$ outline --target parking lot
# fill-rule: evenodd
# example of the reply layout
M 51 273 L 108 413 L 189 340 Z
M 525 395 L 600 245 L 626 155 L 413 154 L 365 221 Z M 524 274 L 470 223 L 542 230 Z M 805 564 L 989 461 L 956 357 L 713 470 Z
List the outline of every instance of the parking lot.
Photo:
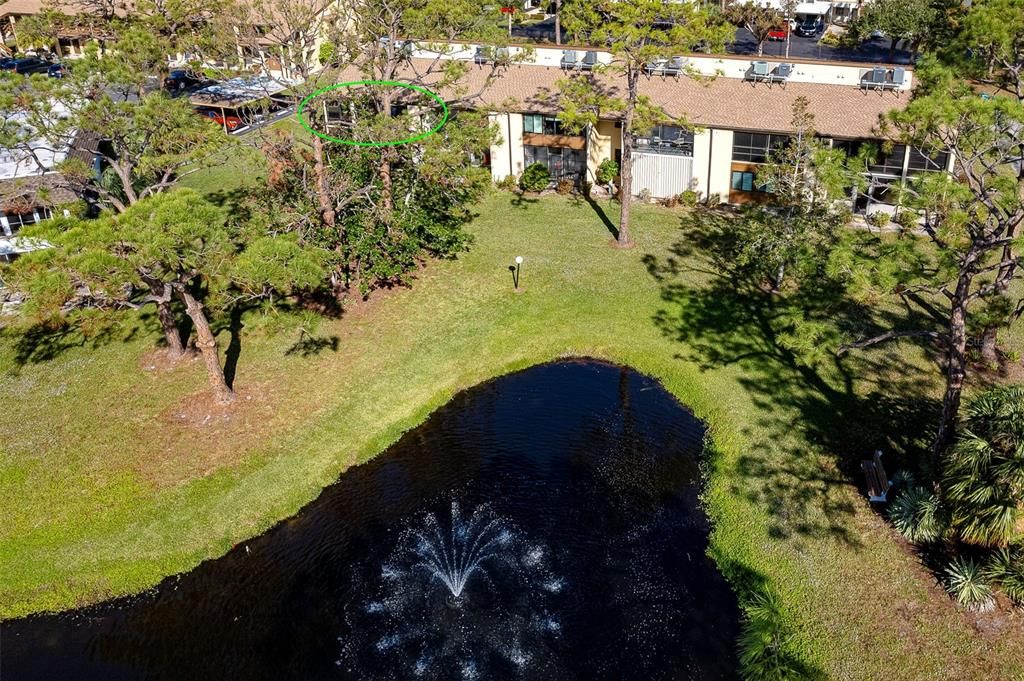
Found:
M 868 63 L 884 63 L 911 64 L 913 55 L 908 51 L 900 49 L 896 50 L 891 61 L 889 55 L 889 40 L 885 38 L 876 38 L 865 42 L 855 50 L 832 47 L 820 43 L 817 38 L 808 38 L 799 36 L 794 33 L 790 36 L 789 57 L 796 59 L 814 59 L 830 61 L 848 61 Z M 533 41 L 554 43 L 554 21 L 553 17 L 540 22 L 524 26 L 513 26 L 513 37 Z M 751 34 L 744 29 L 738 29 L 734 42 L 727 46 L 727 53 L 741 55 L 755 55 L 757 51 L 756 42 Z M 763 55 L 769 57 L 786 57 L 786 41 L 770 41 L 764 44 Z M 568 37 L 563 30 L 563 37 Z

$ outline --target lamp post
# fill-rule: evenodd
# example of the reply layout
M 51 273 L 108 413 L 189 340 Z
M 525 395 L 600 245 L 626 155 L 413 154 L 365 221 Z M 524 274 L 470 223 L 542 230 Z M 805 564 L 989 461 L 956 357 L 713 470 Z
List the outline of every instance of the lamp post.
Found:
M 512 270 L 514 287 L 515 292 L 519 292 L 519 286 L 521 265 L 525 259 L 521 256 L 516 256 L 514 260 L 515 263 L 514 267 L 509 268 Z

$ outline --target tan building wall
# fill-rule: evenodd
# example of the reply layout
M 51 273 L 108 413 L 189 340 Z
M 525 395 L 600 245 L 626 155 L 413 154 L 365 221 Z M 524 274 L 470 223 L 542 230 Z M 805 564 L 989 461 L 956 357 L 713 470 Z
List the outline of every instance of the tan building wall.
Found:
M 621 150 L 621 129 L 617 128 L 614 121 L 602 120 L 591 128 L 588 143 L 588 156 L 587 160 L 588 180 L 594 183 L 598 166 L 605 160 L 616 158 L 616 152 Z

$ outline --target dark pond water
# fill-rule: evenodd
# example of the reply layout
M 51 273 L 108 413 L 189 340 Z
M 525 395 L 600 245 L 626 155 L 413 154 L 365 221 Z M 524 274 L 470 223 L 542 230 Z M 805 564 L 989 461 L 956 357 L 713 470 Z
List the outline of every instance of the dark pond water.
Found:
M 535 367 L 464 391 L 380 457 L 349 471 L 293 519 L 188 574 L 167 580 L 152 593 L 75 612 L 4 623 L 0 634 L 2 681 L 26 679 L 643 679 L 735 679 L 734 647 L 739 624 L 735 597 L 705 554 L 708 526 L 697 502 L 702 426 L 653 381 L 629 370 L 594 362 L 568 362 Z

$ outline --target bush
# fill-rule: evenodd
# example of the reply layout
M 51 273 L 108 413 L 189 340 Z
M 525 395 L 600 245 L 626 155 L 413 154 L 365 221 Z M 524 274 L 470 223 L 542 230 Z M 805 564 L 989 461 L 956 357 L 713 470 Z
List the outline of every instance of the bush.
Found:
M 779 601 L 772 590 L 762 589 L 753 596 L 743 609 L 745 615 L 738 644 L 739 650 L 739 658 L 743 677 L 749 681 L 781 681 L 805 678 L 803 666 L 783 649 L 791 635 L 787 630 Z
M 921 486 L 912 485 L 898 495 L 889 509 L 888 514 L 898 532 L 908 540 L 914 543 L 934 542 L 941 537 L 945 529 L 944 515 L 938 497 Z
M 866 215 L 865 218 L 868 224 L 877 228 L 881 229 L 888 225 L 890 221 L 890 216 L 884 211 L 879 210 Z
M 684 190 L 679 196 L 679 200 L 683 205 L 691 208 L 698 205 L 700 196 L 695 190 Z
M 610 159 L 606 159 L 599 164 L 596 173 L 596 180 L 598 184 L 605 185 L 611 184 L 619 174 L 619 167 L 617 163 Z
M 536 192 L 540 192 L 547 188 L 550 183 L 550 173 L 547 167 L 540 163 L 534 163 L 526 167 L 522 175 L 519 180 L 519 186 L 523 191 Z
M 910 232 L 917 228 L 919 219 L 920 216 L 915 212 L 917 211 L 902 209 L 895 217 L 895 221 L 900 227 L 902 231 Z
M 819 41 L 820 44 L 832 47 L 838 47 L 842 42 L 840 38 L 836 33 L 826 32 Z
M 1008 597 L 1018 605 L 1024 605 L 1024 544 L 1010 547 L 1004 547 L 996 550 L 990 558 L 982 573 L 984 577 L 1001 587 Z
M 666 207 L 671 208 L 678 206 L 679 202 L 679 195 L 673 195 L 668 197 L 661 199 L 661 204 Z
M 494 185 L 500 190 L 504 191 L 513 192 L 518 188 L 518 179 L 513 175 L 508 175 Z
M 639 200 L 643 202 L 649 202 L 651 199 L 651 193 L 649 189 L 645 187 L 641 191 L 638 196 Z
M 320 46 L 318 57 L 320 64 L 325 66 L 332 65 L 339 65 L 335 62 L 338 52 L 333 42 L 325 41 Z
M 568 179 L 562 179 L 557 182 L 556 189 L 557 193 L 561 195 L 567 195 L 571 193 L 575 188 L 575 184 L 572 180 Z
M 983 575 L 980 565 L 972 559 L 961 556 L 956 556 L 945 570 L 947 581 L 946 589 L 952 595 L 959 605 L 973 612 L 981 612 L 990 610 L 994 607 L 993 591 Z
M 955 443 L 947 455 L 943 481 L 944 497 L 951 511 L 951 523 L 959 538 L 968 543 L 993 547 L 1003 546 L 1015 539 L 1024 504 L 1024 487 L 1021 483 L 1024 473 L 1020 453 L 1024 448 L 1024 385 L 1010 385 L 989 389 L 973 398 L 967 405 L 962 427 Z

